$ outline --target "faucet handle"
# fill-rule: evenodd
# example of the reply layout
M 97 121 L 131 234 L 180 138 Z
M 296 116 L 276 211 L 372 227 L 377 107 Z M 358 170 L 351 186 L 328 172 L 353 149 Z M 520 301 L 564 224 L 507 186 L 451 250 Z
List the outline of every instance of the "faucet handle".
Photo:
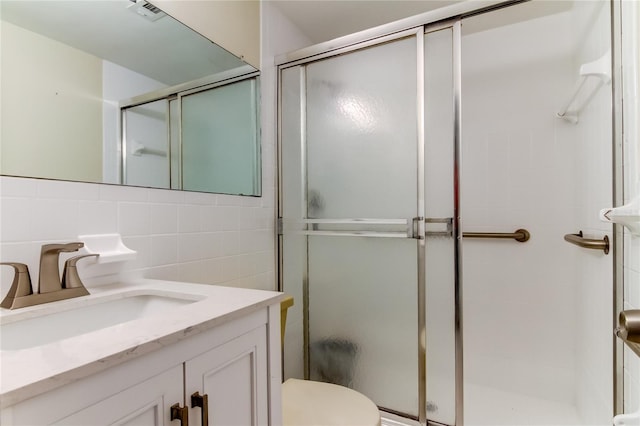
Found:
M 13 306 L 14 299 L 18 297 L 27 296 L 33 294 L 30 273 L 26 264 L 14 262 L 0 262 L 0 265 L 4 265 L 13 266 L 15 273 L 11 287 L 7 294 L 0 305 L 1 307 L 9 309 Z
M 81 259 L 89 257 L 99 257 L 99 254 L 86 254 L 72 257 L 66 260 L 65 262 L 62 279 L 62 288 L 66 289 L 73 288 L 85 288 L 80 278 L 76 267 L 76 263 Z

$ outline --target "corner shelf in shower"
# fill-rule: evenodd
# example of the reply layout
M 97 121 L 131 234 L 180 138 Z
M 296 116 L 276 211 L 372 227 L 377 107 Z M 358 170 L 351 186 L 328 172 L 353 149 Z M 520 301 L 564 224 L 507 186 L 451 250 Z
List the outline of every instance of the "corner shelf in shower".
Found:
M 640 236 L 640 195 L 627 204 L 619 207 L 613 208 L 602 209 L 599 216 L 601 221 L 611 223 L 617 223 L 626 226 L 631 234 L 636 236 Z
M 595 95 L 601 86 L 610 84 L 611 80 L 611 57 L 610 50 L 600 58 L 592 62 L 584 64 L 580 67 L 580 80 L 570 99 L 560 111 L 556 113 L 556 117 L 563 119 L 573 124 L 577 124 L 580 111 L 582 111 Z M 585 86 L 586 81 L 591 77 L 598 79 L 597 85 L 593 88 L 591 93 L 587 95 L 581 103 L 574 105 L 577 98 Z

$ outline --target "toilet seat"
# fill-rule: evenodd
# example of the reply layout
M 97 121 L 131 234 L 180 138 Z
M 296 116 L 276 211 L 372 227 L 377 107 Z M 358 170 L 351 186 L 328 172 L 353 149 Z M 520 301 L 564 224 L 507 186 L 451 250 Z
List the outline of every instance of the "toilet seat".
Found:
M 351 389 L 341 386 L 327 383 L 295 379 L 289 379 L 282 384 L 283 416 L 283 426 L 380 426 L 380 415 L 377 406 L 365 396 Z

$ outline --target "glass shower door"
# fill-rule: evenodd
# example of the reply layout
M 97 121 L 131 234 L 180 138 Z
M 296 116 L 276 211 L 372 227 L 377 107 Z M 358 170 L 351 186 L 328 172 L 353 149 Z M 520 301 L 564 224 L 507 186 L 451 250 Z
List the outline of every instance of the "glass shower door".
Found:
M 282 129 L 281 144 L 282 174 L 283 260 L 290 266 L 283 269 L 283 290 L 297 298 L 287 328 L 285 359 L 285 375 L 332 382 L 351 387 L 368 396 L 380 407 L 417 418 L 420 406 L 419 391 L 424 347 L 419 338 L 420 256 L 424 255 L 424 241 L 416 238 L 421 207 L 421 152 L 418 128 L 418 38 L 414 35 L 282 71 Z M 290 354 L 299 352 L 302 345 L 305 355 L 301 361 Z

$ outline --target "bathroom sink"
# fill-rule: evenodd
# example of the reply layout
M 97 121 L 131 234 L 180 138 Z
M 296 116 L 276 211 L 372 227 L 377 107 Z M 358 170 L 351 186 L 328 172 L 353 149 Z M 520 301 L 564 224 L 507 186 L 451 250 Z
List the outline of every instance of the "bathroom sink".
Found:
M 92 299 L 90 295 L 87 300 L 75 300 L 55 306 L 51 306 L 38 310 L 0 317 L 0 350 L 9 351 L 32 348 L 142 318 L 170 312 L 170 310 L 196 302 L 202 298 L 192 295 L 185 295 L 177 293 L 161 294 L 120 293 Z

